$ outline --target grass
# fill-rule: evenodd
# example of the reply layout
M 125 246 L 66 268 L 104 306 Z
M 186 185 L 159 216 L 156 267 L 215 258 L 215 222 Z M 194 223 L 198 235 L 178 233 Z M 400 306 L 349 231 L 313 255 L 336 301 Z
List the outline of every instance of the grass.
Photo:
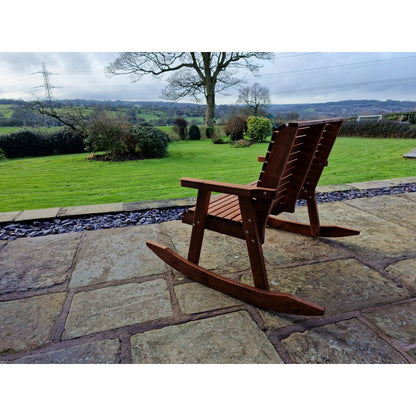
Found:
M 49 133 L 61 128 L 62 127 L 8 127 L 0 126 L 0 136 L 10 134 L 19 131 L 23 131 L 28 130 L 36 132 L 37 131 L 42 132 Z
M 195 190 L 180 187 L 179 178 L 184 176 L 245 184 L 257 178 L 261 165 L 256 161 L 258 155 L 264 155 L 268 144 L 255 144 L 248 148 L 234 148 L 228 145 L 213 145 L 209 139 L 199 141 L 177 141 L 169 143 L 169 157 L 158 159 L 122 162 L 102 162 L 87 160 L 86 155 L 80 154 L 9 160 L 0 161 L 0 211 L 9 211 L 118 202 L 130 202 L 146 200 L 176 198 L 196 195 Z M 330 157 L 329 164 L 321 178 L 320 185 L 324 185 L 412 176 L 416 176 L 416 161 L 411 159 L 403 159 L 402 154 L 416 147 L 416 139 L 382 139 L 338 138 Z

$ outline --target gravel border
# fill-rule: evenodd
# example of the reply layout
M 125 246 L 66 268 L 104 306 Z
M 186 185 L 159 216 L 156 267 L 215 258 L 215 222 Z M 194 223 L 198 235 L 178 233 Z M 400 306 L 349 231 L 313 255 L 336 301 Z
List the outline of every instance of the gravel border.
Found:
M 92 215 L 75 218 L 70 218 L 56 219 L 48 221 L 34 221 L 22 223 L 17 223 L 13 222 L 0 226 L 0 240 L 12 241 L 18 238 L 27 238 L 72 232 L 95 230 L 160 223 L 167 221 L 180 220 L 183 212 L 186 208 L 175 208 L 171 209 L 155 209 L 144 211 L 123 212 L 115 214 Z M 362 190 L 337 191 L 325 193 L 317 193 L 317 202 L 319 203 L 348 200 L 359 198 L 365 198 L 384 195 L 392 195 L 404 193 L 416 192 L 416 183 L 408 183 L 395 186 Z M 297 202 L 297 206 L 305 206 L 307 201 L 301 200 Z

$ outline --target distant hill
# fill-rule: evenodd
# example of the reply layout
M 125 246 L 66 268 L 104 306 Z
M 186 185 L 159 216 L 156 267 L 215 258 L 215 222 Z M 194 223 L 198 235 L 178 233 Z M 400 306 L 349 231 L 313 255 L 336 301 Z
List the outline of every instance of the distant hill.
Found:
M 416 101 L 404 101 L 388 100 L 384 101 L 372 100 L 348 100 L 344 101 L 308 104 L 269 105 L 268 110 L 271 114 L 297 112 L 301 118 L 342 117 L 355 117 L 359 115 L 372 114 L 386 114 L 391 113 L 416 111 Z
M 266 111 L 274 117 L 284 116 L 288 114 L 297 114 L 300 119 L 309 119 L 331 117 L 341 117 L 345 118 L 368 114 L 384 114 L 416 111 L 416 101 L 408 101 L 388 100 L 384 101 L 374 100 L 348 100 L 344 101 L 303 104 L 272 104 L 266 107 Z M 87 100 L 77 99 L 75 100 L 56 100 L 57 106 L 70 102 L 74 105 L 88 107 L 99 105 L 114 109 L 125 109 L 134 108 L 149 111 L 158 111 L 163 112 L 165 117 L 204 117 L 205 105 L 190 103 L 179 103 L 160 101 L 125 101 L 121 100 L 111 101 Z M 238 109 L 238 105 L 216 105 L 216 116 L 217 120 L 221 119 L 234 110 Z M 0 99 L 0 105 L 5 105 L 16 108 L 28 103 L 21 100 Z M 7 117 L 6 114 L 0 114 L 0 117 Z M 5 108 L 0 109 L 4 113 Z

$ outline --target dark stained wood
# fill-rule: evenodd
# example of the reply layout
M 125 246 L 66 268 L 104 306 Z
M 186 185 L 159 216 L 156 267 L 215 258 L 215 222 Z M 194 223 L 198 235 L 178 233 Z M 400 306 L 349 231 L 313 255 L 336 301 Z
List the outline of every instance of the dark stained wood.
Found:
M 273 228 L 318 237 L 338 237 L 360 234 L 357 230 L 334 226 L 324 226 L 320 224 L 315 194 L 315 189 L 318 182 L 342 123 L 340 119 L 291 123 L 281 126 L 273 133 L 266 155 L 257 159 L 263 163 L 258 181 L 245 185 L 188 178 L 181 178 L 181 185 L 198 189 L 197 205 L 184 212 L 182 221 L 193 226 L 187 261 L 165 246 L 147 241 L 148 246 L 167 263 L 189 277 L 201 283 L 259 307 L 292 314 L 319 315 L 324 314 L 324 308 L 288 294 L 270 291 L 262 248 L 264 242 L 266 225 Z M 207 229 L 245 240 L 247 247 L 254 283 L 254 287 L 224 278 L 198 266 L 202 243 L 205 228 Z M 308 208 L 310 223 L 304 224 L 280 219 L 276 216 L 283 212 L 294 212 L 297 199 L 306 199 Z M 210 201 L 211 192 L 223 193 Z
M 310 224 L 301 223 L 293 221 L 288 220 L 284 220 L 272 215 L 268 217 L 267 225 L 273 228 L 281 230 L 309 236 L 313 236 Z M 357 235 L 361 234 L 359 230 L 343 227 L 332 225 L 334 226 L 322 225 L 320 226 L 319 237 L 343 237 Z
M 198 192 L 196 209 L 193 218 L 192 231 L 188 254 L 188 260 L 198 265 L 199 261 L 206 221 L 210 198 L 211 192 L 203 190 L 199 190 Z
M 315 316 L 320 316 L 324 314 L 324 308 L 316 304 L 289 294 L 273 291 L 260 289 L 229 279 L 223 277 L 201 267 L 180 256 L 175 252 L 166 246 L 152 242 L 147 242 L 147 246 L 157 255 L 170 266 L 194 280 L 209 287 L 248 303 L 260 308 L 272 310 L 278 312 L 300 315 Z
M 247 246 L 249 256 L 253 279 L 255 287 L 268 290 L 269 288 L 265 263 L 262 248 L 262 235 L 259 229 L 264 229 L 264 225 L 259 222 L 259 218 L 256 212 L 254 200 L 247 198 L 239 197 L 239 203 L 241 212 L 244 234 Z M 262 217 L 267 219 L 267 213 Z

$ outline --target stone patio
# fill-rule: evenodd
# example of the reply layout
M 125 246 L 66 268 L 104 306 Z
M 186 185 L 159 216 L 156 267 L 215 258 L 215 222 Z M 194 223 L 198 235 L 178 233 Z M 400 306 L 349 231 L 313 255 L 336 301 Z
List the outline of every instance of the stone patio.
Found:
M 181 363 L 416 363 L 416 195 L 411 193 L 319 204 L 322 224 L 338 224 L 360 229 L 362 234 L 353 237 L 318 239 L 267 229 L 264 250 L 271 286 L 326 306 L 325 316 L 317 318 L 286 315 L 258 309 L 194 282 L 167 267 L 144 244 L 149 239 L 166 244 L 181 254 L 186 254 L 191 228 L 179 221 L 149 225 L 21 239 L 9 242 L 0 241 L 0 363 Z M 201 266 L 244 282 L 252 282 L 245 242 L 207 231 L 201 258 Z M 302 207 L 288 217 L 303 220 L 307 217 L 306 208 Z

